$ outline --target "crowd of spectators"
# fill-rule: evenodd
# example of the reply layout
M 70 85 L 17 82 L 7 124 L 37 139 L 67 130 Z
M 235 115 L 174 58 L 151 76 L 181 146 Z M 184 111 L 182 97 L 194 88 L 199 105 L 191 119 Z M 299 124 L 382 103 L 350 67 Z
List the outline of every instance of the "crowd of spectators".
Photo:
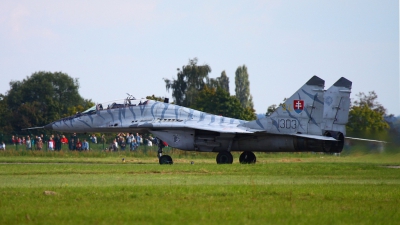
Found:
M 13 135 L 10 140 L 10 144 L 17 147 L 20 146 L 25 146 L 25 150 L 40 150 L 45 149 L 49 151 L 60 151 L 62 148 L 62 146 L 68 146 L 63 149 L 67 148 L 72 151 L 90 151 L 90 144 L 99 144 L 97 143 L 107 144 L 106 137 L 102 135 L 98 143 L 98 139 L 95 134 L 89 135 L 88 139 L 84 138 L 79 138 L 75 132 L 68 139 L 65 135 L 55 134 L 57 135 L 44 136 L 43 134 L 35 136 L 21 136 Z M 113 151 L 123 150 L 122 151 L 128 150 L 133 151 L 137 149 L 140 145 L 152 146 L 158 144 L 158 139 L 154 138 L 150 135 L 145 138 L 139 133 L 134 134 L 132 133 L 118 133 L 115 137 L 111 142 L 109 146 L 106 150 Z M 6 144 L 3 140 L 0 144 L 0 150 L 6 150 Z
M 153 144 L 157 144 L 158 138 L 153 138 L 150 134 L 147 138 L 143 138 L 142 134 L 136 133 L 137 134 L 129 133 L 118 133 L 113 141 L 108 148 L 108 150 L 113 151 L 123 150 L 122 151 L 128 150 L 132 151 L 136 150 L 139 146 L 144 145 L 149 146 L 153 146 Z

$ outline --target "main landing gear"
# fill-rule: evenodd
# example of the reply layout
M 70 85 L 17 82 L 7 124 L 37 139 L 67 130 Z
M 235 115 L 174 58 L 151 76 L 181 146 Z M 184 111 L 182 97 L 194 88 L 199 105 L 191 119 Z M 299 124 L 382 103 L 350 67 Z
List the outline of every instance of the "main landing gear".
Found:
M 217 165 L 218 164 L 232 164 L 233 162 L 233 157 L 231 153 L 227 151 L 221 151 L 223 152 L 219 152 L 216 158 Z M 254 153 L 250 151 L 245 151 L 240 155 L 239 160 L 239 162 L 242 164 L 252 164 L 256 163 L 256 157 Z
M 233 162 L 233 157 L 231 153 L 227 151 L 223 151 L 219 152 L 216 158 L 217 165 L 218 164 L 232 164 Z
M 252 164 L 256 163 L 256 157 L 254 153 L 250 151 L 245 151 L 240 155 L 239 160 L 239 162 L 242 164 Z

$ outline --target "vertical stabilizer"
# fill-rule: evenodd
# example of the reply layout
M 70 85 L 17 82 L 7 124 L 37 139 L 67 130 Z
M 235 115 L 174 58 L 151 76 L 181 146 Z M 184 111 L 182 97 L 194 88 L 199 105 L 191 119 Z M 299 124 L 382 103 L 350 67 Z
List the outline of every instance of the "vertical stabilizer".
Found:
M 255 129 L 263 129 L 270 133 L 289 134 L 297 133 L 306 134 L 322 135 L 321 124 L 322 120 L 323 108 L 324 102 L 323 104 L 324 85 L 325 81 L 316 76 L 314 76 L 308 81 L 288 99 L 275 110 L 270 116 L 247 123 L 244 126 Z
M 322 129 L 326 135 L 331 136 L 336 136 L 335 134 L 339 132 L 345 135 L 346 131 L 345 127 L 348 121 L 348 117 L 350 106 L 350 95 L 352 86 L 352 82 L 343 77 L 342 77 L 326 91 L 324 95 L 324 105 L 323 118 Z

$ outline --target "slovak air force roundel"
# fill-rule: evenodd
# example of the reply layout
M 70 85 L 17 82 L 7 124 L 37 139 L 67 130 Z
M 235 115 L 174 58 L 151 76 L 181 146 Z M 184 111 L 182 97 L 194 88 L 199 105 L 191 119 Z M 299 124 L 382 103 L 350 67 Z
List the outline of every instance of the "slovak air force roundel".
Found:
M 178 134 L 174 134 L 173 137 L 174 143 L 176 143 L 180 141 L 180 138 Z
M 303 111 L 304 107 L 304 100 L 294 100 L 293 103 L 293 107 L 295 112 L 299 114 Z

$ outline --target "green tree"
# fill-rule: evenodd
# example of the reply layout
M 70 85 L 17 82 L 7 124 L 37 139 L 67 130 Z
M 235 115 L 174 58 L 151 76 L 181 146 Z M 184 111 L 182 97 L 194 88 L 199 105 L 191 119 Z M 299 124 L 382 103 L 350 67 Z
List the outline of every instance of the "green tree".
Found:
M 238 99 L 234 96 L 230 96 L 228 92 L 226 92 L 223 88 L 219 86 L 216 88 L 210 88 L 206 86 L 203 90 L 198 93 L 195 105 L 193 105 L 193 108 L 202 111 L 212 114 L 228 117 L 246 120 L 254 120 L 256 117 L 253 109 L 248 107 L 246 108 L 242 107 Z
M 387 131 L 389 127 L 388 123 L 384 119 L 384 117 L 386 110 L 380 103 L 376 101 L 378 96 L 373 90 L 367 95 L 362 92 L 356 95 L 359 99 L 354 101 L 349 113 L 349 120 L 347 124 L 347 130 L 351 132 L 357 132 L 362 134 L 371 133 L 375 133 L 380 132 Z
M 10 133 L 12 130 L 11 124 L 9 122 L 12 117 L 12 110 L 8 107 L 7 102 L 7 96 L 0 94 L 0 132 L 3 133 Z
M 41 126 L 71 114 L 69 111 L 72 107 L 88 108 L 94 105 L 92 101 L 83 99 L 78 93 L 79 85 L 78 79 L 74 79 L 62 72 L 57 72 L 53 73 L 40 71 L 42 72 L 37 72 L 20 81 L 10 81 L 10 89 L 7 95 L 7 105 L 12 112 L 11 118 L 9 122 L 15 131 L 23 128 L 35 126 Z
M 243 66 L 237 68 L 236 72 L 235 73 L 235 90 L 236 96 L 239 100 L 241 104 L 243 107 L 247 107 L 254 108 L 254 105 L 252 100 L 252 96 L 250 93 L 250 86 L 249 77 L 248 73 L 247 68 L 244 64 Z
M 269 106 L 265 115 L 265 116 L 269 116 L 277 109 L 277 105 L 275 104 Z
M 221 76 L 217 78 L 218 83 L 221 88 L 228 93 L 230 93 L 229 86 L 229 77 L 227 76 L 225 71 L 222 71 Z
M 215 78 L 210 78 L 207 80 L 207 84 L 209 88 L 215 88 L 220 87 L 225 91 L 229 93 L 229 76 L 228 78 L 225 71 L 222 71 L 221 76 L 214 79 Z
M 383 115 L 378 112 L 371 109 L 365 105 L 361 105 L 363 106 L 353 106 L 350 111 L 349 114 L 349 121 L 347 125 L 347 128 L 351 131 L 371 132 L 379 131 L 383 131 L 389 128 L 389 126 L 385 120 L 384 121 Z
M 269 106 L 265 115 L 266 116 L 270 116 L 274 111 L 275 113 L 275 110 L 279 107 L 275 104 Z M 279 104 L 279 106 L 282 106 L 285 101 L 286 103 L 287 98 L 284 98 L 282 103 Z
M 195 58 L 194 59 L 190 59 L 188 65 L 182 66 L 182 69 L 178 69 L 177 79 L 172 78 L 172 80 L 164 78 L 165 83 L 167 91 L 172 90 L 172 96 L 176 104 L 187 107 L 194 103 L 196 96 L 200 90 L 202 90 L 205 84 L 207 83 L 208 75 L 211 71 L 211 67 L 206 64 L 202 65 L 197 65 L 199 59 Z
M 372 110 L 373 110 L 380 113 L 380 114 L 384 115 L 386 114 L 386 110 L 377 100 L 378 97 L 375 91 L 370 91 L 368 94 L 368 95 L 362 92 L 361 92 L 355 95 L 360 99 L 354 101 L 354 105 L 357 106 L 366 106 Z

